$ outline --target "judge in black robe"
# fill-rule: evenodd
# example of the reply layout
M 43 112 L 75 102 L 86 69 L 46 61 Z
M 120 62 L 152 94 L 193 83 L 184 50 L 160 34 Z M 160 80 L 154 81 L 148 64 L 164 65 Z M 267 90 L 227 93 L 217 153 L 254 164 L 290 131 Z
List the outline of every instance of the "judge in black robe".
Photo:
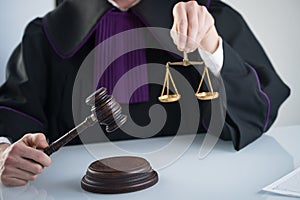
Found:
M 43 132 L 51 142 L 74 127 L 74 122 L 72 112 L 72 91 L 76 75 L 83 61 L 95 46 L 95 38 L 94 27 L 105 12 L 113 7 L 105 0 L 71 0 L 65 2 L 42 18 L 37 18 L 30 22 L 26 28 L 22 41 L 13 52 L 7 66 L 7 79 L 0 89 L 0 134 L 9 138 L 14 142 L 29 132 Z M 217 30 L 223 41 L 224 61 L 221 73 L 226 93 L 225 123 L 222 127 L 221 139 L 232 140 L 235 148 L 239 150 L 259 137 L 268 130 L 275 120 L 280 106 L 289 95 L 290 91 L 277 74 L 261 46 L 239 13 L 224 3 L 218 0 L 207 1 L 199 0 L 199 4 L 208 6 L 208 10 L 214 18 Z M 176 134 L 180 120 L 180 109 L 177 103 L 167 104 L 160 103 L 157 98 L 161 91 L 161 86 L 149 84 L 149 101 L 130 105 L 130 111 L 135 122 L 142 126 L 149 124 L 148 109 L 155 104 L 160 104 L 165 108 L 168 117 L 166 123 L 156 136 Z M 143 0 L 130 9 L 141 15 L 149 26 L 155 27 L 172 28 L 172 9 L 177 1 Z M 198 132 L 204 132 L 211 121 L 210 102 L 199 101 L 199 107 L 201 114 L 198 127 Z M 164 64 L 168 61 L 178 61 L 178 59 L 167 52 L 157 52 L 148 49 L 147 56 L 148 61 Z M 192 68 L 182 68 L 178 69 L 190 82 L 192 86 L 196 91 L 201 76 Z M 126 133 L 119 130 L 109 137 L 113 140 L 134 138 Z M 69 144 L 76 144 L 81 142 L 77 137 Z M 152 72 L 149 68 L 149 77 Z M 218 81 L 214 81 L 217 86 Z M 224 106 L 220 102 L 220 107 Z

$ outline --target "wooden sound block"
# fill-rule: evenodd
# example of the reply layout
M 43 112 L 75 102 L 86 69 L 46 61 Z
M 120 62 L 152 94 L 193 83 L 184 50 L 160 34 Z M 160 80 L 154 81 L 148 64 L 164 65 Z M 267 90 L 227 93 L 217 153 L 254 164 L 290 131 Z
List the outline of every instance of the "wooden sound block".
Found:
M 157 172 L 153 170 L 148 161 L 143 158 L 139 157 L 127 156 L 122 156 L 118 157 L 112 157 L 98 160 L 90 164 L 85 175 L 81 181 L 81 187 L 85 190 L 91 192 L 97 193 L 112 194 L 132 192 L 142 190 L 152 186 L 158 182 L 158 176 Z

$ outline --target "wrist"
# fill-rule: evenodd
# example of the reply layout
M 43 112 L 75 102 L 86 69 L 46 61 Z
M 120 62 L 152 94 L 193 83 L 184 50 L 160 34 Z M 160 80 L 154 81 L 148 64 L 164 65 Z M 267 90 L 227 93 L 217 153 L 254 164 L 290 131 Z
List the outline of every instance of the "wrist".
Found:
M 2 154 L 10 145 L 11 144 L 7 143 L 2 142 L 4 143 L 0 143 L 0 154 Z
M 208 31 L 203 39 L 200 43 L 200 48 L 212 54 L 218 49 L 219 43 L 219 36 L 216 29 L 214 25 L 208 30 Z

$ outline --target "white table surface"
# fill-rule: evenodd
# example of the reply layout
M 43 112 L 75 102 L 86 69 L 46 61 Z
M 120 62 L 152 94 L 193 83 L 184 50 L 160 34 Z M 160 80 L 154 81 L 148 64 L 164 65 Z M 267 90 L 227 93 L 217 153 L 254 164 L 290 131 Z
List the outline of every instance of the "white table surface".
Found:
M 89 164 L 97 159 L 88 151 L 86 147 L 99 149 L 104 158 L 110 156 L 116 156 L 110 150 L 105 143 L 94 144 L 85 146 L 81 145 L 71 146 L 64 147 L 52 155 L 52 165 L 46 169 L 35 181 L 21 187 L 6 187 L 0 184 L 0 200 L 31 200 L 35 199 L 40 200 L 73 199 L 71 200 L 84 199 L 115 199 L 120 200 L 124 199 L 128 200 L 141 199 L 145 200 L 150 199 L 211 200 L 219 200 L 223 199 L 230 200 L 291 200 L 296 198 L 282 196 L 261 191 L 261 189 L 300 166 L 300 126 L 274 128 L 257 140 L 240 151 L 236 152 L 233 148 L 231 142 L 219 141 L 213 150 L 206 158 L 201 160 L 198 158 L 199 148 L 203 139 L 204 135 L 198 135 L 193 143 L 185 153 L 173 163 L 166 167 L 157 170 L 159 174 L 159 182 L 155 185 L 147 189 L 141 191 L 123 194 L 117 194 L 109 195 L 89 193 L 81 189 L 80 182 Z M 169 137 L 149 139 L 135 140 L 116 142 L 119 146 L 133 150 L 145 149 L 150 146 L 154 148 L 163 141 L 169 141 Z

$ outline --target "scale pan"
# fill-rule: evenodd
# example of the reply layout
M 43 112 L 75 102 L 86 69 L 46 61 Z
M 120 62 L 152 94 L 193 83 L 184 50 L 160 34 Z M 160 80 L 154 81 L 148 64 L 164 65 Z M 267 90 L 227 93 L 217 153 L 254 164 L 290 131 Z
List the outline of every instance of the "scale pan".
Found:
M 201 100 L 211 100 L 219 97 L 219 93 L 217 92 L 199 92 L 201 93 L 197 93 L 195 94 L 198 99 Z
M 166 103 L 170 102 L 174 102 L 179 100 L 181 96 L 180 94 L 173 94 L 169 95 L 163 95 L 159 97 L 158 98 L 159 101 L 162 102 Z

